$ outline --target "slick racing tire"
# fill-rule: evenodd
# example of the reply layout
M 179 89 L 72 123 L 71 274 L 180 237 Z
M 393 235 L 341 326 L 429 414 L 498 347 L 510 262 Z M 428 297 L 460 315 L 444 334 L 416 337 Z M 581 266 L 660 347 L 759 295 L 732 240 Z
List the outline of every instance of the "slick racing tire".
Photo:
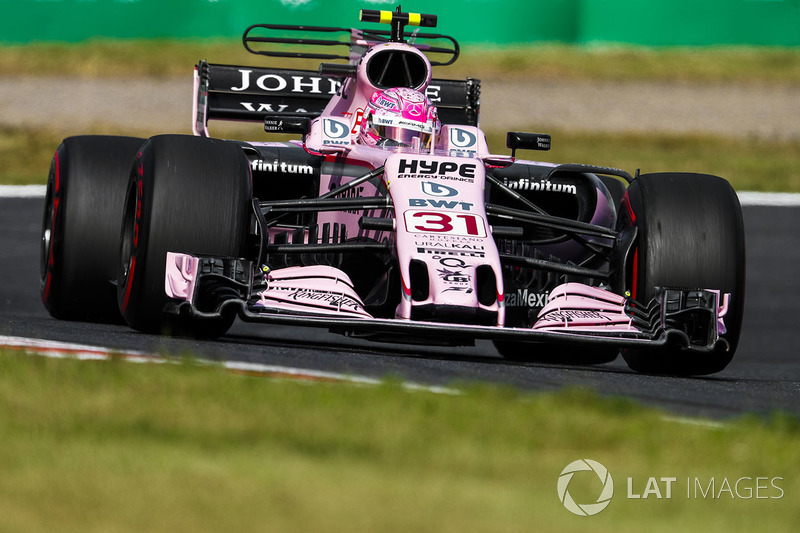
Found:
M 207 319 L 180 316 L 163 311 L 170 301 L 165 292 L 166 255 L 169 251 L 207 256 L 242 257 L 245 247 L 247 223 L 251 197 L 251 176 L 247 158 L 240 146 L 233 142 L 185 135 L 163 135 L 150 138 L 143 146 L 134 164 L 128 187 L 119 253 L 119 267 L 117 296 L 121 313 L 130 326 L 140 332 L 209 338 L 221 336 L 229 329 L 235 318 L 235 314 Z
M 727 331 L 719 336 L 726 341 L 721 349 L 712 353 L 674 347 L 663 350 L 625 349 L 621 353 L 631 369 L 645 373 L 676 375 L 704 375 L 719 372 L 729 364 L 737 348 L 743 316 L 745 289 L 745 253 L 744 230 L 741 208 L 736 193 L 726 180 L 712 175 L 684 173 L 643 174 L 633 181 L 625 195 L 618 219 L 621 228 L 626 225 L 635 225 L 639 233 L 626 270 L 626 288 L 634 300 L 646 304 L 654 296 L 656 287 L 674 287 L 711 289 L 731 294 L 728 312 L 723 318 Z
M 592 365 L 608 363 L 616 359 L 619 353 L 617 347 L 599 346 L 581 346 L 544 343 L 511 341 L 492 341 L 498 351 L 505 359 L 518 362 L 530 362 L 573 365 Z
M 116 290 L 113 283 L 117 273 L 120 230 L 130 168 L 144 139 L 112 136 L 77 136 L 64 139 L 53 156 L 48 179 L 42 229 L 40 260 L 40 290 L 43 303 L 53 317 L 61 319 L 119 323 L 121 319 L 116 300 Z

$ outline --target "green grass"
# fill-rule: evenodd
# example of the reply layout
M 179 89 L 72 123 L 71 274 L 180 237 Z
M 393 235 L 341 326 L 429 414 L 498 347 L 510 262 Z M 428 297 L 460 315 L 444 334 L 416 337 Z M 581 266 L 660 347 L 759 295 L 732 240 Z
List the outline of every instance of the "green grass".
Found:
M 633 174 L 638 167 L 644 172 L 675 171 L 703 172 L 722 176 L 729 180 L 737 190 L 800 192 L 800 166 L 798 162 L 800 142 L 756 140 L 663 134 L 629 134 L 609 135 L 564 131 L 553 131 L 553 149 L 549 152 L 519 152 L 519 157 L 563 163 L 570 162 L 592 164 L 621 168 Z M 52 130 L 34 130 L 22 128 L 0 128 L 0 184 L 45 184 L 52 155 L 62 138 L 62 133 Z M 232 138 L 257 139 L 264 135 L 252 126 L 225 130 Z M 488 139 L 490 147 L 497 153 L 509 153 L 505 146 L 505 132 L 489 132 Z M 94 133 L 124 133 L 110 128 L 102 128 Z M 127 131 L 123 134 L 148 136 L 149 132 Z
M 52 157 L 61 140 L 62 136 L 54 131 L 21 128 L 6 126 L 0 128 L 0 160 L 3 164 L 0 168 L 0 184 L 7 185 L 17 185 L 42 184 L 46 183 Z
M 332 531 L 537 531 L 671 531 L 675 529 L 705 531 L 793 530 L 800 526 L 798 459 L 800 422 L 788 415 L 727 421 L 723 427 L 710 428 L 667 421 L 660 411 L 578 389 L 536 394 L 489 386 L 468 386 L 458 396 L 408 391 L 393 382 L 375 386 L 291 382 L 243 376 L 189 362 L 173 365 L 135 365 L 120 361 L 86 362 L 47 359 L 0 351 L 0 511 L 4 517 L 0 531 Z M 614 478 L 615 492 L 610 507 L 590 518 L 572 516 L 557 500 L 556 481 L 563 467 L 584 457 L 604 463 Z M 686 480 L 697 477 L 704 484 L 757 476 L 778 477 L 783 498 L 687 498 Z M 631 476 L 635 492 L 642 493 L 649 477 L 677 477 L 672 499 L 626 499 L 626 479 Z M 580 504 L 597 497 L 591 475 L 578 474 L 569 490 Z M 771 486 L 761 496 L 782 495 Z
M 494 77 L 531 77 L 551 79 L 589 79 L 722 82 L 746 82 L 800 84 L 800 49 L 771 47 L 712 47 L 694 48 L 600 47 L 539 44 L 520 47 L 500 48 L 472 45 L 463 45 L 461 56 L 454 65 L 440 68 L 435 74 L 439 76 L 470 76 L 488 79 Z M 0 47 L 0 75 L 43 74 L 65 74 L 92 77 L 184 76 L 200 58 L 219 63 L 282 66 L 317 69 L 317 60 L 296 61 L 255 56 L 246 52 L 238 40 L 164 40 L 160 41 L 116 40 L 95 40 L 77 44 L 51 43 L 36 43 L 28 45 L 7 45 Z

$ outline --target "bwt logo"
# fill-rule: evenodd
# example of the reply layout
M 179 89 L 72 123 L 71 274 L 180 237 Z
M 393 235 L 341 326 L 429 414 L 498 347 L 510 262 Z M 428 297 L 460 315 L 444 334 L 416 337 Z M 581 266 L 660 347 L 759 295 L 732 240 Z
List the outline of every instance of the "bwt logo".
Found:
M 466 148 L 473 147 L 477 143 L 477 139 L 476 135 L 466 130 L 455 128 L 450 128 L 450 143 L 457 148 Z
M 593 516 L 604 510 L 610 502 L 613 495 L 613 480 L 607 469 L 601 464 L 590 459 L 581 459 L 571 463 L 563 469 L 558 479 L 557 488 L 559 499 L 566 509 L 579 516 Z M 577 472 L 595 472 L 602 484 L 602 490 L 596 501 L 592 503 L 579 504 L 575 502 L 569 492 L 568 487 Z
M 428 196 L 439 197 L 451 197 L 457 195 L 459 190 L 435 182 L 427 181 L 420 182 L 422 192 Z
M 333 119 L 324 119 L 323 126 L 324 135 L 330 138 L 341 139 L 347 137 L 350 132 L 350 128 L 347 123 L 343 123 Z
M 401 159 L 398 165 L 398 173 L 441 175 L 451 174 L 457 171 L 460 176 L 467 178 L 475 178 L 476 164 L 468 163 L 458 163 L 450 161 L 430 161 L 422 159 L 415 159 L 411 160 Z
M 452 200 L 451 201 L 445 200 L 423 199 L 409 199 L 409 206 L 412 207 L 427 207 L 425 206 L 441 209 L 452 209 L 459 208 L 466 211 L 470 211 L 474 203 Z

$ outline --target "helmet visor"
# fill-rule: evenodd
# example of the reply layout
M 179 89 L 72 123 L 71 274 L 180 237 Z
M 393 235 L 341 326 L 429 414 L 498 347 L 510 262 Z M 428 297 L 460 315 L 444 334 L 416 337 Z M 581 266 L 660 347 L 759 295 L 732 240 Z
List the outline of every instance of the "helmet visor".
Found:
M 382 125 L 372 124 L 368 131 L 377 141 L 377 145 L 382 146 L 396 146 L 411 147 L 417 149 L 429 149 L 433 134 L 398 126 Z

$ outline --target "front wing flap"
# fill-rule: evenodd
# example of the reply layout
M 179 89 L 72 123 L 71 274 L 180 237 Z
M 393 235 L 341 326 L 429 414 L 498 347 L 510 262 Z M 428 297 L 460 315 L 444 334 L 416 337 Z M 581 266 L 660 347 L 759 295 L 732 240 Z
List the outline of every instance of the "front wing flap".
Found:
M 577 283 L 566 283 L 556 287 L 531 328 L 492 326 L 376 318 L 369 314 L 347 275 L 334 267 L 322 266 L 294 267 L 277 270 L 247 279 L 248 268 L 252 272 L 252 262 L 239 259 L 197 257 L 186 254 L 168 253 L 165 293 L 173 300 L 164 311 L 204 319 L 235 312 L 243 321 L 324 328 L 346 335 L 380 339 L 382 335 L 395 339 L 404 337 L 463 345 L 465 338 L 614 346 L 638 348 L 676 346 L 700 352 L 708 352 L 727 347 L 720 335 L 726 332 L 724 321 L 730 295 L 707 289 L 663 288 L 656 291 L 656 296 L 646 305 L 599 288 Z

